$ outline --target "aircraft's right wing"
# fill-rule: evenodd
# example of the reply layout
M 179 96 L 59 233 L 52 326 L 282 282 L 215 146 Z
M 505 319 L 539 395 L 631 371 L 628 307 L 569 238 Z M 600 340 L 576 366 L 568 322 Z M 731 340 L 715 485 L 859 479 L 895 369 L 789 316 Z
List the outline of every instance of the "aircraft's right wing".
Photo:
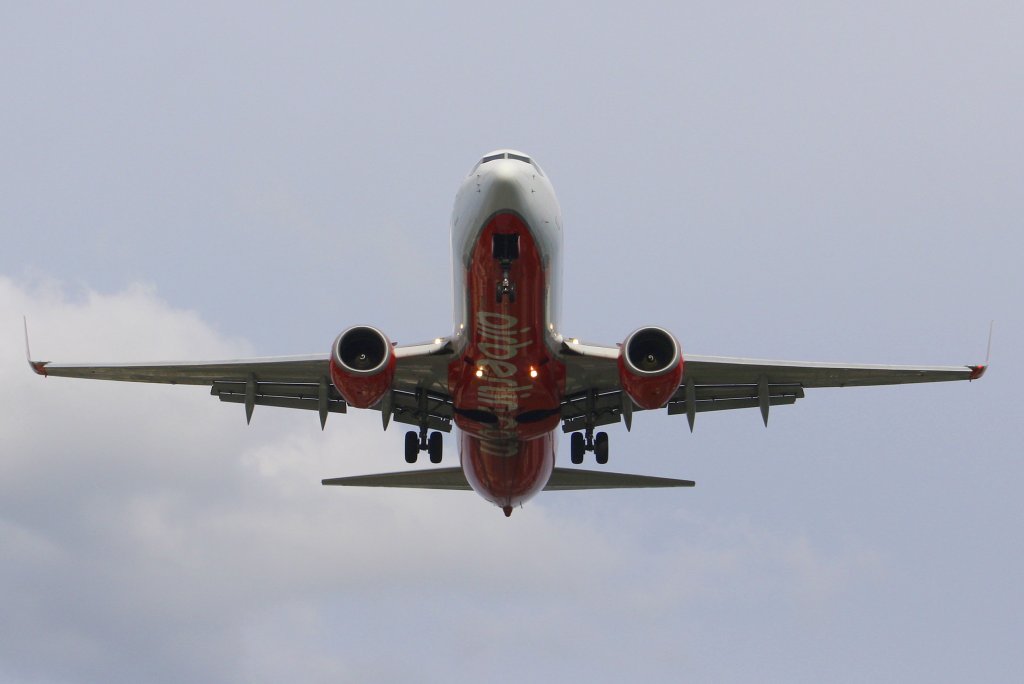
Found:
M 700 412 L 744 408 L 759 408 L 766 423 L 770 406 L 793 403 L 804 396 L 804 388 L 865 386 L 979 379 L 986 369 L 986 365 L 942 366 L 923 366 L 844 364 L 788 361 L 712 356 L 685 355 L 683 382 L 667 404 L 668 414 L 686 414 L 692 428 L 695 414 Z M 618 366 L 619 347 L 600 346 L 570 341 L 563 344 L 561 358 L 566 365 L 566 400 L 562 405 L 563 430 L 567 432 L 585 429 L 589 420 L 592 427 L 615 423 L 629 416 L 633 409 L 620 385 Z
M 347 404 L 330 381 L 329 355 L 315 355 L 271 357 L 218 361 L 186 361 L 143 363 L 93 363 L 73 364 L 28 360 L 35 373 L 45 376 L 98 379 L 118 381 L 209 386 L 212 394 L 225 402 L 244 404 L 248 420 L 256 405 L 318 411 L 322 428 L 329 413 L 347 413 Z M 381 411 L 385 428 L 390 420 L 419 426 L 425 419 L 430 430 L 450 431 L 453 412 L 447 389 L 447 366 L 450 360 L 451 349 L 447 339 L 442 338 L 429 343 L 395 347 L 396 367 L 392 391 L 373 408 Z

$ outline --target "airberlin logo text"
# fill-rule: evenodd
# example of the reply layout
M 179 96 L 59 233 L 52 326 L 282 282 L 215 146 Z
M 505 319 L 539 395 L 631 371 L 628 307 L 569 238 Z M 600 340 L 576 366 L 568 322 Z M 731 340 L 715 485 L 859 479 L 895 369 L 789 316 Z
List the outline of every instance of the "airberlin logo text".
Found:
M 518 328 L 518 318 L 510 315 L 493 312 L 477 312 L 476 322 L 479 339 L 478 348 L 482 356 L 477 362 L 477 367 L 482 373 L 477 388 L 477 398 L 480 406 L 489 408 L 498 418 L 497 426 L 484 431 L 482 437 L 501 438 L 512 437 L 516 427 L 515 418 L 521 399 L 531 391 L 532 385 L 518 385 L 515 376 L 518 368 L 515 362 L 520 350 L 532 344 L 529 327 Z M 505 453 L 501 444 L 489 445 L 485 441 L 485 450 Z

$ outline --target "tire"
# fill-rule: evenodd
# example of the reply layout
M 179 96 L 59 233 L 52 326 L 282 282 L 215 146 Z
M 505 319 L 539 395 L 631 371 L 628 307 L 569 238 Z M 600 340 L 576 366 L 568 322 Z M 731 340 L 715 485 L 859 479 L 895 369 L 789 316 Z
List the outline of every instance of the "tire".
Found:
M 419 439 L 417 433 L 414 431 L 408 431 L 405 436 L 405 458 L 406 462 L 411 464 L 417 462 L 419 451 Z
M 437 464 L 441 462 L 443 453 L 443 444 L 441 432 L 434 432 L 429 436 L 428 443 L 428 451 L 431 464 Z
M 597 463 L 603 465 L 608 462 L 609 452 L 608 434 L 604 432 L 600 432 L 596 434 L 595 443 L 595 457 Z
M 571 445 L 570 454 L 571 462 L 576 465 L 582 464 L 586 447 L 583 434 L 576 432 L 571 435 L 570 447 Z

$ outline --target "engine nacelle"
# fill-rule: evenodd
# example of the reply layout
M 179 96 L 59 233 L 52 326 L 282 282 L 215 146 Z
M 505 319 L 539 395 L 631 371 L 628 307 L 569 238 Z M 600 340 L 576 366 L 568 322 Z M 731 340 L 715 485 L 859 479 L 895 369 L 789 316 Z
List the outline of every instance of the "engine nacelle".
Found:
M 391 387 L 395 371 L 395 354 L 390 340 L 379 330 L 370 326 L 361 325 L 351 327 L 340 334 L 333 343 L 330 360 L 330 373 L 332 382 L 347 403 L 357 408 L 368 408 L 377 404 Z
M 622 346 L 618 362 L 621 386 L 637 406 L 646 409 L 655 409 L 664 406 L 680 386 L 684 364 L 681 347 L 673 335 L 664 329 L 656 327 L 643 327 L 628 336 Z

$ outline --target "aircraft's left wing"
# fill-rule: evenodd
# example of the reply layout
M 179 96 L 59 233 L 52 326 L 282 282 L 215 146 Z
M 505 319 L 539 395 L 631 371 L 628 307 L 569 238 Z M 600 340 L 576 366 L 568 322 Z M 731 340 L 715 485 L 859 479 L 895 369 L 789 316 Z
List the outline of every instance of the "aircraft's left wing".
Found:
M 211 393 L 222 401 L 245 404 L 247 420 L 256 404 L 318 411 L 322 427 L 329 413 L 346 413 L 348 406 L 329 379 L 329 354 L 271 357 L 218 361 L 102 364 L 71 364 L 29 360 L 32 370 L 43 376 L 82 378 L 136 382 L 211 386 Z M 430 343 L 395 347 L 396 367 L 392 392 L 374 408 L 382 411 L 385 427 L 390 419 L 419 426 L 426 417 L 431 430 L 451 431 L 451 400 L 447 394 L 447 365 L 450 359 L 450 346 L 445 338 Z
M 770 406 L 793 403 L 804 396 L 804 388 L 865 386 L 979 379 L 984 373 L 986 365 L 937 366 L 874 365 L 784 361 L 712 356 L 685 355 L 683 382 L 665 407 L 669 414 L 686 414 L 692 430 L 695 414 L 700 412 L 744 408 L 759 408 L 766 425 Z M 563 343 L 561 359 L 566 365 L 566 400 L 562 405 L 563 430 L 568 432 L 595 427 L 625 420 L 629 428 L 629 417 L 634 409 L 621 389 L 617 361 L 620 349 L 616 347 L 583 344 L 574 340 Z

